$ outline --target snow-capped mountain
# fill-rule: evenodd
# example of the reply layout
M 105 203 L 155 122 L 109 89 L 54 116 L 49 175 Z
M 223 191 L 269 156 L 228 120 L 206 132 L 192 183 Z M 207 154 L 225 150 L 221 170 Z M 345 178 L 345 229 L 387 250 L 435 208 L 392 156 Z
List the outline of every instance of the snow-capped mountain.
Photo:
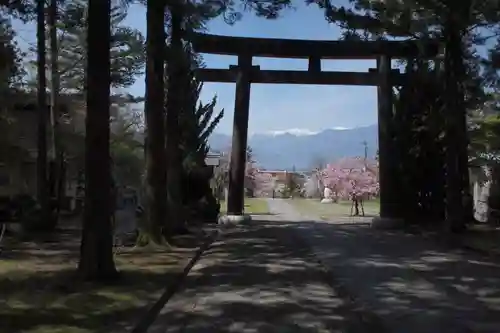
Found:
M 364 156 L 365 150 L 364 142 L 366 142 L 368 157 L 374 158 L 378 148 L 377 131 L 377 125 L 348 129 L 330 129 L 315 133 L 310 131 L 296 129 L 260 134 L 255 134 L 249 137 L 249 145 L 253 151 L 255 160 L 260 167 L 267 169 L 288 169 L 307 170 L 319 161 L 330 162 L 343 157 Z M 209 140 L 212 151 L 226 151 L 231 146 L 231 136 L 226 134 L 214 133 Z

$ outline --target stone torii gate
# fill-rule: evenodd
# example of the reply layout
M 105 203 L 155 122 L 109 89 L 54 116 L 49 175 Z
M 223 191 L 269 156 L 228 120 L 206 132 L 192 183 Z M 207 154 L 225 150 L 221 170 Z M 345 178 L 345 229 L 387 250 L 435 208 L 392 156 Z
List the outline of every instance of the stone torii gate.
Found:
M 393 120 L 393 96 L 392 87 L 404 85 L 405 75 L 400 73 L 398 69 L 391 69 L 391 59 L 432 58 L 438 54 L 440 45 L 436 42 L 390 41 L 323 41 L 259 38 L 234 37 L 195 33 L 189 37 L 195 52 L 203 53 L 238 56 L 238 64 L 227 69 L 216 69 L 204 68 L 196 70 L 198 79 L 205 82 L 215 82 L 236 83 L 236 91 L 230 167 L 229 172 L 229 189 L 227 207 L 228 217 L 233 220 L 243 219 L 244 205 L 244 186 L 251 83 L 288 84 L 340 85 L 361 85 L 378 87 L 379 178 L 380 185 L 380 217 L 375 221 L 382 225 L 391 224 L 398 220 L 397 211 L 398 197 L 396 180 L 393 176 L 397 161 L 392 158 L 393 142 L 392 128 Z M 365 72 L 347 72 L 321 71 L 321 59 L 335 60 L 346 59 L 377 59 L 377 68 Z M 282 70 L 261 70 L 259 66 L 252 66 L 252 57 L 292 58 L 309 59 L 308 71 Z

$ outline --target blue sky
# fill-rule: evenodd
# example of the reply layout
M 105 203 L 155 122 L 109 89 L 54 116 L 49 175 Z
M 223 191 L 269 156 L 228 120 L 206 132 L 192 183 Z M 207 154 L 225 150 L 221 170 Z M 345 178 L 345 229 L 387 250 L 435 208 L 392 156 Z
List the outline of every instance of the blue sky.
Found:
M 290 130 L 297 133 L 317 132 L 325 129 L 338 127 L 349 128 L 376 124 L 376 87 L 344 86 L 276 85 L 253 84 L 251 92 L 249 133 L 263 133 Z M 339 30 L 336 26 L 327 24 L 322 12 L 315 5 L 307 6 L 300 2 L 295 9 L 287 10 L 278 20 L 267 20 L 255 17 L 252 13 L 245 13 L 242 20 L 230 27 L 221 19 L 216 19 L 208 24 L 208 32 L 214 34 L 255 37 L 331 40 L 339 38 Z M 225 109 L 225 116 L 216 131 L 223 133 L 231 133 L 234 105 L 235 84 L 205 83 L 201 99 L 208 100 L 217 94 L 219 107 Z M 307 70 L 307 61 L 298 59 L 254 58 L 254 65 L 260 65 L 262 69 L 278 69 Z M 352 71 L 366 71 L 375 65 L 375 61 L 347 60 L 323 61 L 322 66 L 323 70 Z M 129 14 L 124 24 L 146 32 L 145 9 L 137 4 L 130 8 Z M 227 68 L 232 64 L 236 64 L 236 57 L 212 55 L 205 55 L 204 59 L 208 67 L 217 68 Z M 133 95 L 144 95 L 144 77 L 138 77 L 136 83 L 128 89 Z M 22 39 L 26 41 L 34 41 L 34 27 L 22 27 L 21 32 Z

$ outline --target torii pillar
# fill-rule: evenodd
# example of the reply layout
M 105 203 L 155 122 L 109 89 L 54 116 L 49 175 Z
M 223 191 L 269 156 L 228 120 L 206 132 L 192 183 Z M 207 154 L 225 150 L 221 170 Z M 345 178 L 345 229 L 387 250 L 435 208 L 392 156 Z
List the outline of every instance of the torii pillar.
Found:
M 377 71 L 379 74 L 379 80 L 377 92 L 378 102 L 378 130 L 379 152 L 379 175 L 380 197 L 380 216 L 373 219 L 372 223 L 372 227 L 377 228 L 393 228 L 400 227 L 403 222 L 399 217 L 398 211 L 397 161 L 393 155 L 396 154 L 393 134 L 394 130 L 393 95 L 391 77 L 392 72 L 391 65 L 391 58 L 384 55 L 377 58 Z
M 252 55 L 238 55 L 238 65 L 229 67 L 235 71 L 237 76 L 236 81 L 235 108 L 234 114 L 232 140 L 229 173 L 229 186 L 227 204 L 227 213 L 226 220 L 234 221 L 241 221 L 248 217 L 244 217 L 244 201 L 245 177 L 248 133 L 249 110 L 251 85 L 251 75 L 252 71 L 259 68 L 258 66 L 252 67 Z

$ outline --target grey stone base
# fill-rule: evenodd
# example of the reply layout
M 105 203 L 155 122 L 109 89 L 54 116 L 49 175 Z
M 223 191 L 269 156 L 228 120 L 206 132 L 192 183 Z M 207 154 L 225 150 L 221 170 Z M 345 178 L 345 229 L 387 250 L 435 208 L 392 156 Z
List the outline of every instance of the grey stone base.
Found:
M 251 221 L 251 216 L 249 215 L 222 215 L 224 216 L 220 216 L 218 220 L 218 224 L 225 225 L 234 225 L 238 224 L 247 223 Z
M 22 234 L 24 230 L 23 231 L 23 227 L 22 223 L 17 223 L 19 222 L 12 223 L 6 222 L 5 225 L 5 231 L 8 231 L 17 234 Z M 0 228 L 0 232 L 2 228 L 2 226 L 1 225 Z
M 399 229 L 403 227 L 404 225 L 404 220 L 402 219 L 397 218 L 379 217 L 374 217 L 372 220 L 371 224 L 371 228 L 376 229 L 382 230 Z

